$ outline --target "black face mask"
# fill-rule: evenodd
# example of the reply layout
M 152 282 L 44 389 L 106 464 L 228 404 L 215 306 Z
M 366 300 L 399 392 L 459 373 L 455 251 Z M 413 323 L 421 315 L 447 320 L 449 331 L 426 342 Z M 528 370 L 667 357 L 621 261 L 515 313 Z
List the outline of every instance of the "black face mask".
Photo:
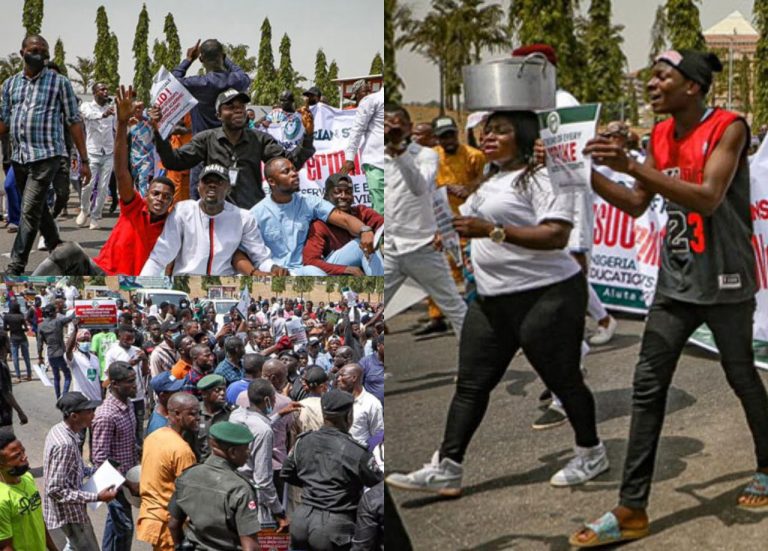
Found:
M 26 64 L 32 71 L 37 72 L 41 71 L 45 67 L 48 57 L 41 54 L 36 54 L 28 53 L 24 55 L 24 60 Z
M 21 466 L 13 467 L 7 471 L 10 476 L 15 477 L 19 477 L 27 473 L 30 469 L 30 464 L 26 464 Z

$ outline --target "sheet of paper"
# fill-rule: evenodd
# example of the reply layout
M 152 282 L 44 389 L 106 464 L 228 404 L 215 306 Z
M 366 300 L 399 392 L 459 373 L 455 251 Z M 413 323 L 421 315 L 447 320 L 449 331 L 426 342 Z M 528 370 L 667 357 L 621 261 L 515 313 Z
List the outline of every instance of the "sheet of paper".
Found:
M 44 386 L 53 387 L 53 383 L 52 383 L 43 369 L 39 365 L 32 363 L 32 369 L 37 377 L 38 377 Z
M 108 462 L 104 462 L 88 481 L 82 487 L 83 491 L 98 493 L 102 490 L 111 486 L 119 487 L 125 482 L 125 478 Z M 94 511 L 100 506 L 102 502 L 92 502 L 87 505 Z

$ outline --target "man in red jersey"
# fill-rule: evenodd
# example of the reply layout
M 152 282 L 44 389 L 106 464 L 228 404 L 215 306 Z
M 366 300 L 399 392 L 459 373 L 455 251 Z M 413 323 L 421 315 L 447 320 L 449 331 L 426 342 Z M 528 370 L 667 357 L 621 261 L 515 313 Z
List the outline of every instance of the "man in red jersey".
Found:
M 351 275 L 356 276 L 371 275 L 378 276 L 383 275 L 383 264 L 377 252 L 366 259 L 358 244 L 346 230 L 326 223 L 319 219 L 312 222 L 303 251 L 303 264 L 316 266 L 330 275 Z M 350 177 L 341 173 L 329 175 L 326 181 L 325 190 L 325 198 L 339 210 L 360 220 L 375 231 L 383 225 L 384 217 L 371 208 L 361 205 L 352 206 L 354 201 L 353 186 Z
M 128 164 L 127 130 L 129 120 L 133 114 L 135 94 L 131 86 L 126 90 L 121 86 L 116 99 L 117 121 L 114 154 L 114 168 L 120 201 L 120 216 L 107 241 L 96 258 L 91 261 L 77 243 L 70 242 L 60 246 L 35 269 L 34 275 L 138 275 L 151 252 L 164 227 L 168 213 L 173 201 L 175 186 L 169 178 L 157 177 L 150 183 L 146 199 L 136 192 Z
M 656 294 L 648 316 L 633 382 L 633 399 L 630 432 L 618 507 L 571 536 L 571 546 L 589 547 L 643 537 L 649 533 L 647 506 L 654 465 L 665 413 L 667 394 L 681 351 L 693 331 L 704 322 L 712 331 L 727 379 L 743 406 L 756 451 L 757 472 L 738 498 L 738 506 L 754 510 L 768 508 L 768 396 L 754 365 L 752 334 L 756 286 L 754 254 L 751 245 L 750 186 L 747 150 L 750 143 L 748 125 L 740 115 L 717 108 L 707 108 L 705 97 L 712 82 L 712 73 L 723 69 L 715 54 L 684 50 L 666 52 L 657 57 L 647 86 L 654 113 L 672 115 L 654 127 L 646 160 L 642 165 L 627 155 L 623 148 L 604 137 L 591 140 L 584 151 L 596 162 L 634 177 L 637 185 L 630 189 L 592 172 L 594 190 L 612 204 L 636 217 L 646 210 L 655 193 L 666 198 L 669 217 L 662 249 Z

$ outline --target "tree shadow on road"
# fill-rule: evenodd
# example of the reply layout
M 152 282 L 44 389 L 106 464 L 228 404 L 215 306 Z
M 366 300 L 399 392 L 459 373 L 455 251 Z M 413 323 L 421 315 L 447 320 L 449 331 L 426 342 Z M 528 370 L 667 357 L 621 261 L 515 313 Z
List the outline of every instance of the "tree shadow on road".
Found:
M 631 414 L 631 403 L 632 387 L 618 389 L 602 390 L 593 391 L 596 404 L 596 421 L 598 424 L 622 417 L 629 417 Z M 668 393 L 666 411 L 667 416 L 692 406 L 697 402 L 696 398 L 688 392 L 674 386 L 670 386 Z

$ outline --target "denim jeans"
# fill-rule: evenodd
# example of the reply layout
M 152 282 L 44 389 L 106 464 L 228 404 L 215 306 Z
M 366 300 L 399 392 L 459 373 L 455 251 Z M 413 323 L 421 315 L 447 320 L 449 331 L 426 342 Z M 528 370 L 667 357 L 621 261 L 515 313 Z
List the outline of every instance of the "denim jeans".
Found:
M 67 523 L 62 525 L 61 529 L 67 538 L 67 542 L 64 551 L 98 551 L 99 547 L 92 525 L 90 523 L 82 524 Z
M 130 551 L 133 537 L 133 522 L 131 506 L 124 494 L 122 490 L 117 493 L 117 497 L 107 504 L 107 517 L 102 542 L 102 551 Z
M 620 504 L 632 508 L 645 508 L 648 502 L 656 455 L 665 414 L 668 392 L 679 357 L 689 337 L 702 323 L 706 323 L 711 331 L 720 354 L 721 362 L 728 383 L 735 392 L 743 407 L 754 444 L 758 468 L 768 467 L 768 396 L 754 363 L 752 343 L 753 316 L 755 309 L 755 299 L 733 304 L 699 305 L 677 301 L 657 293 L 648 315 L 633 381 L 632 411 L 629 439 L 620 494 Z
M 64 386 L 63 393 L 69 392 L 72 378 L 71 377 L 71 373 L 64 357 L 49 357 L 49 363 L 52 369 L 54 377 L 54 388 L 57 399 L 61 396 L 60 377 L 60 371 L 64 376 Z
M 325 260 L 327 263 L 349 266 L 354 266 L 362 268 L 366 276 L 383 276 L 383 262 L 381 254 L 378 250 L 368 258 L 366 258 L 360 246 L 359 238 L 350 241 L 341 248 L 331 253 Z
M 6 173 L 4 187 L 7 199 L 8 221 L 12 224 L 18 226 L 20 225 L 21 212 L 21 197 L 16 184 L 15 176 L 12 165 Z
M 580 270 L 576 275 L 557 283 L 540 288 L 500 296 L 480 297 L 470 304 L 461 334 L 459 350 L 459 372 L 455 393 L 450 406 L 440 456 L 461 463 L 467 448 L 487 409 L 491 392 L 501 380 L 517 351 L 521 348 L 534 369 L 548 388 L 560 398 L 575 433 L 576 445 L 584 447 L 593 447 L 599 443 L 596 430 L 595 405 L 592 393 L 584 383 L 580 366 L 580 354 L 584 328 L 587 297 L 586 279 Z
M 21 223 L 13 245 L 10 262 L 7 269 L 8 275 L 21 274 L 26 266 L 32 246 L 39 230 L 49 247 L 54 246 L 60 242 L 59 232 L 46 202 L 48 190 L 57 174 L 61 169 L 61 162 L 60 157 L 52 157 L 41 161 L 25 164 L 13 163 L 13 167 L 17 186 L 22 198 L 21 209 Z
M 60 157 L 61 168 L 54 178 L 53 183 L 53 190 L 55 194 L 55 199 L 52 210 L 52 217 L 55 219 L 66 208 L 70 193 L 70 165 L 68 157 Z
M 26 367 L 28 377 L 31 378 L 31 366 L 28 341 L 26 340 L 18 342 L 11 341 L 11 351 L 13 363 L 15 369 L 16 377 L 21 378 L 19 360 L 19 349 L 21 349 L 22 354 Z

